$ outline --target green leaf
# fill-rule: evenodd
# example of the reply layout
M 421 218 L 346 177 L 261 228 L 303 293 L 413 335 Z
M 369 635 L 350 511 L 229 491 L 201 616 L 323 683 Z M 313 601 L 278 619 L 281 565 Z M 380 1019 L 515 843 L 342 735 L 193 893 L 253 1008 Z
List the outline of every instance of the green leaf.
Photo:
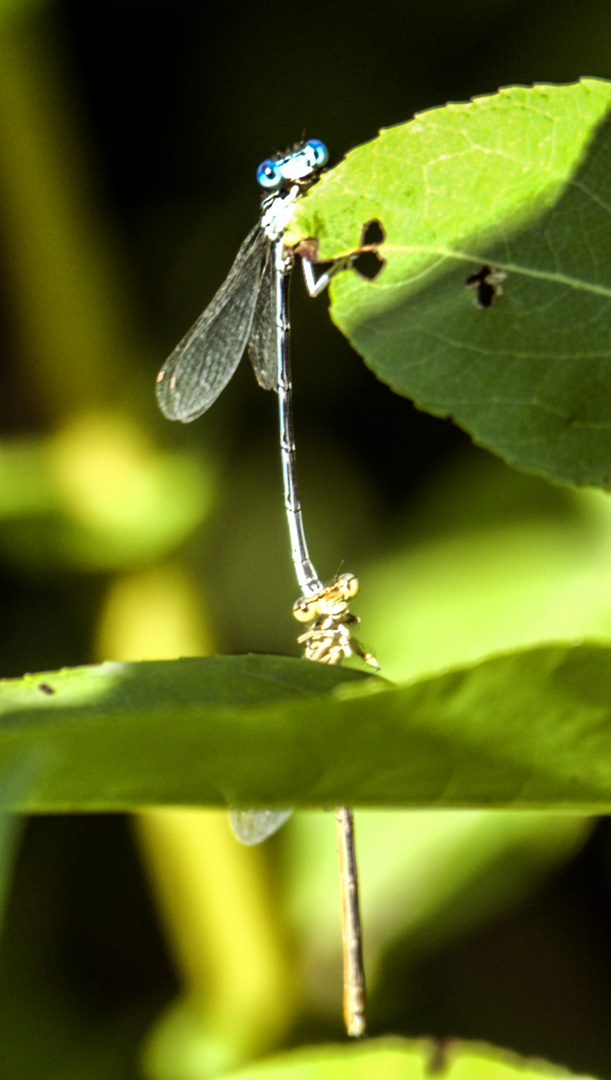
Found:
M 359 673 L 281 657 L 225 657 L 84 667 L 0 683 L 0 770 L 34 746 L 42 766 L 13 808 L 35 812 L 121 810 L 152 804 L 191 805 L 331 806 L 336 804 L 569 810 L 586 814 L 611 810 L 611 648 L 597 645 L 556 645 L 504 655 L 397 688 Z
M 377 139 L 354 150 L 298 204 L 287 241 L 316 236 L 320 242 L 318 257 L 322 262 L 358 250 L 365 224 L 376 219 L 385 231 L 378 255 L 387 261 L 373 282 L 353 272 L 338 274 L 333 285 L 333 319 L 379 378 L 432 414 L 453 417 L 472 437 L 516 466 L 562 482 L 607 486 L 611 476 L 611 214 L 611 140 L 608 114 L 611 103 L 611 82 L 586 78 L 570 86 L 511 87 L 491 96 L 422 113 L 409 123 L 382 131 Z M 495 274 L 502 291 L 488 308 L 478 308 L 465 281 L 485 268 Z
M 490 1046 L 453 1040 L 436 1043 L 431 1040 L 380 1039 L 343 1047 L 333 1045 L 290 1053 L 257 1064 L 226 1076 L 226 1080 L 322 1080 L 425 1080 L 438 1073 L 448 1080 L 542 1080 L 576 1075 L 540 1060 L 528 1060 Z

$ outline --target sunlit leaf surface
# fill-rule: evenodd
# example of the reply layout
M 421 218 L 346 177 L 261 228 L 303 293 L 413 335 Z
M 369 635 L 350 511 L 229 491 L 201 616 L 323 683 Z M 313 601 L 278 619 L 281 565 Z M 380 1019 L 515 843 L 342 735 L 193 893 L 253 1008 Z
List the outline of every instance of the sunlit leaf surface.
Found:
M 338 274 L 333 287 L 333 318 L 379 378 L 429 412 L 453 418 L 478 441 L 515 465 L 563 482 L 607 486 L 611 476 L 611 131 L 608 120 L 611 83 L 586 78 L 573 86 L 511 87 L 491 96 L 422 113 L 409 123 L 382 131 L 377 139 L 350 152 L 298 206 L 290 239 L 315 236 L 320 242 L 319 258 L 324 261 L 358 249 L 368 221 L 380 222 L 384 238 L 378 254 L 386 263 L 372 282 L 353 272 Z
M 33 746 L 41 763 L 27 794 L 16 800 L 16 807 L 38 811 L 124 809 L 149 804 L 262 806 L 266 807 L 352 805 L 571 809 L 576 812 L 608 811 L 611 806 L 611 648 L 600 645 L 554 646 L 503 655 L 398 688 L 358 673 L 280 657 L 224 657 L 84 667 L 0 683 L 0 768 Z

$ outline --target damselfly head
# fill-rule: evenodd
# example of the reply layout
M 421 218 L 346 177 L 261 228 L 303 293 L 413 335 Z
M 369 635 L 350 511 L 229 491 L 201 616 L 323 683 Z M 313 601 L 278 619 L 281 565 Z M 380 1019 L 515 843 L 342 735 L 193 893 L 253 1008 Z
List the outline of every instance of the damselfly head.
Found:
M 360 590 L 360 584 L 356 576 L 351 573 L 345 573 L 340 575 L 329 585 L 311 594 L 300 597 L 293 606 L 293 615 L 298 621 L 306 623 L 321 617 L 335 619 L 348 617 L 349 621 L 359 621 L 348 614 L 348 603 L 357 596 Z
M 312 624 L 297 640 L 305 646 L 305 659 L 335 665 L 352 656 L 357 656 L 375 670 L 380 670 L 377 661 L 371 653 L 365 652 L 352 634 L 352 628 L 359 625 L 359 618 L 350 613 L 349 602 L 356 597 L 360 590 L 360 583 L 354 574 L 346 573 L 340 575 L 329 585 L 299 598 L 293 606 L 293 615 L 299 622 Z
M 324 166 L 328 159 L 328 152 L 326 146 L 319 140 L 312 138 L 287 155 L 273 159 L 267 159 L 260 164 L 256 174 L 259 185 L 268 191 L 279 190 L 284 184 L 297 183 L 307 179 Z

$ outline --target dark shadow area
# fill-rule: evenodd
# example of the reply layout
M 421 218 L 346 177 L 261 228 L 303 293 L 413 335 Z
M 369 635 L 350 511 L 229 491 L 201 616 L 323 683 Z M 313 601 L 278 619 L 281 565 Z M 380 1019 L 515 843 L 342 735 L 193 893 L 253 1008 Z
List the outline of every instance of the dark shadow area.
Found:
M 380 978 L 380 999 L 371 1003 L 376 1034 L 380 1024 L 404 1035 L 422 1031 L 440 1038 L 451 1036 L 488 1041 L 523 1055 L 560 1063 L 573 1071 L 603 1077 L 611 1076 L 611 1038 L 607 1019 L 611 1008 L 610 853 L 611 825 L 605 818 L 574 862 L 556 875 L 522 907 L 498 920 L 492 920 L 427 961 L 414 965 L 410 944 L 400 945 L 387 956 Z

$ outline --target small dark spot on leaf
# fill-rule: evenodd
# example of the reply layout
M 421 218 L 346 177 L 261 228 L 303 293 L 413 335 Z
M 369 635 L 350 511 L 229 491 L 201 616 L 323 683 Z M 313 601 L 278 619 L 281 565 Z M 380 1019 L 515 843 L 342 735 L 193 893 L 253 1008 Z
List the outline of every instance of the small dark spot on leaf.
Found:
M 54 689 L 46 683 L 38 683 L 38 689 L 45 694 L 50 695 L 55 693 Z
M 364 225 L 361 238 L 361 248 L 373 247 L 383 243 L 386 237 L 385 232 L 381 223 L 378 219 L 373 219 Z
M 485 264 L 479 270 L 466 278 L 465 284 L 474 291 L 475 299 L 475 305 L 479 308 L 484 310 L 490 308 L 503 291 L 502 283 L 507 277 L 506 273 L 490 265 Z

